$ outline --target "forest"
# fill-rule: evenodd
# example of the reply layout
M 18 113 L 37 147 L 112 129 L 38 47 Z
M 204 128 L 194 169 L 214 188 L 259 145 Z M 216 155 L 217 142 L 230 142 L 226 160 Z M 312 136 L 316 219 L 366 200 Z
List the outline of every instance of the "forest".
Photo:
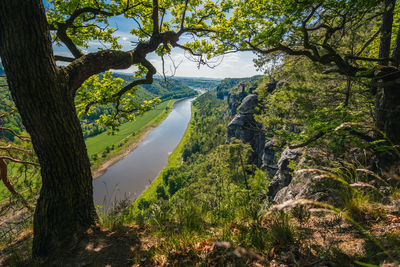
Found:
M 0 161 L 0 265 L 11 266 L 400 266 L 400 3 L 396 0 L 328 0 L 296 1 L 274 0 L 171 1 L 89 0 L 79 1 L 3 0 L 0 4 Z M 139 141 L 144 132 L 141 127 L 158 124 L 174 111 L 175 100 L 192 98 L 190 121 L 179 143 L 168 156 L 168 161 L 144 192 L 132 199 L 128 197 L 117 200 L 106 208 L 93 201 L 93 171 L 100 158 L 113 155 L 126 143 Z M 261 74 L 250 77 L 192 78 L 165 75 L 165 59 L 174 55 L 175 50 L 184 51 L 186 59 L 199 68 L 219 69 L 215 59 L 243 53 L 255 53 L 254 68 Z M 128 50 L 121 43 L 111 22 L 116 18 L 131 21 L 130 34 L 135 37 Z M 94 40 L 107 44 L 107 49 L 89 50 Z M 56 45 L 67 47 L 70 56 L 57 54 Z M 97 138 L 98 151 L 90 145 L 89 138 Z M 133 75 L 117 72 L 135 66 Z M 160 59 L 162 69 L 155 63 L 154 56 Z

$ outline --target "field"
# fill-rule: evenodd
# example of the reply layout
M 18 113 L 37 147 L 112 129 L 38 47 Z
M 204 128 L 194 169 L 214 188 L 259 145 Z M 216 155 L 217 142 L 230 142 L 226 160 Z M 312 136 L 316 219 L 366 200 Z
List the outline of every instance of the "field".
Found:
M 89 156 L 103 152 L 106 148 L 118 143 L 133 133 L 137 133 L 140 129 L 153 120 L 164 111 L 168 109 L 171 105 L 172 107 L 173 100 L 169 100 L 164 102 L 160 104 L 154 109 L 147 112 L 142 115 L 137 117 L 135 121 L 125 123 L 120 126 L 120 131 L 115 135 L 110 135 L 105 132 L 95 136 L 86 139 L 86 144 Z

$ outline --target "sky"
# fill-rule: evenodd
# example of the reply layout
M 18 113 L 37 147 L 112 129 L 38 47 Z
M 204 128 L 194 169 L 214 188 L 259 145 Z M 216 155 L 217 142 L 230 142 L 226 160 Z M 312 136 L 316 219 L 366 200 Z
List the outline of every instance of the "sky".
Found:
M 180 66 L 176 69 L 175 76 L 190 77 L 221 78 L 236 78 L 253 76 L 261 73 L 256 71 L 253 61 L 255 55 L 251 52 L 243 52 L 225 55 L 226 56 L 215 59 L 214 61 L 220 63 L 213 68 L 201 66 L 199 70 L 197 63 L 191 61 L 187 52 L 179 48 L 174 48 L 171 54 L 171 58 L 165 57 L 165 71 L 167 76 L 173 74 L 171 59 L 178 65 Z M 114 35 L 119 37 L 119 43 L 123 46 L 122 50 L 129 50 L 135 47 L 131 42 L 135 40 L 134 37 L 130 33 L 130 29 L 134 26 L 132 22 L 122 17 L 111 18 L 109 22 L 110 26 L 119 30 Z M 158 74 L 162 74 L 162 67 L 161 58 L 154 53 L 148 55 L 148 60 L 156 67 Z M 65 47 L 54 46 L 55 55 L 72 56 Z M 104 48 L 104 46 L 98 42 L 89 42 L 90 47 L 87 52 L 96 52 L 100 47 Z M 125 70 L 118 70 L 118 72 L 131 73 L 135 70 L 135 66 Z M 184 43 L 185 39 L 181 37 L 180 44 Z

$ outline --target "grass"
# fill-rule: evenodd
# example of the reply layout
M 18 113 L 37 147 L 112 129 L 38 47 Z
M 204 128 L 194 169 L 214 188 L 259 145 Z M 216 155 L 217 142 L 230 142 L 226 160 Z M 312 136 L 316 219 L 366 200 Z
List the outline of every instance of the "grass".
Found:
M 182 162 L 182 158 L 183 148 L 185 144 L 189 139 L 193 126 L 191 122 L 195 113 L 194 108 L 192 104 L 191 120 L 180 142 L 174 151 L 170 155 L 168 158 L 168 162 L 166 167 L 160 173 L 146 190 L 137 198 L 133 204 L 131 214 L 135 217 L 140 211 L 137 204 L 141 201 L 149 202 L 153 202 L 157 200 L 157 195 L 156 190 L 158 186 L 163 184 L 163 174 L 167 169 L 179 166 Z
M 142 115 L 137 117 L 135 121 L 122 124 L 119 128 L 119 132 L 115 135 L 108 135 L 106 131 L 102 133 L 93 137 L 87 138 L 85 142 L 86 144 L 89 156 L 101 153 L 105 150 L 107 146 L 111 146 L 121 141 L 125 138 L 132 135 L 132 133 L 136 133 L 144 127 L 149 126 L 158 122 L 159 120 L 155 121 L 159 115 L 165 115 L 169 113 L 165 113 L 166 109 L 170 109 L 175 101 L 174 100 L 170 100 L 159 104 L 156 108 L 146 112 Z

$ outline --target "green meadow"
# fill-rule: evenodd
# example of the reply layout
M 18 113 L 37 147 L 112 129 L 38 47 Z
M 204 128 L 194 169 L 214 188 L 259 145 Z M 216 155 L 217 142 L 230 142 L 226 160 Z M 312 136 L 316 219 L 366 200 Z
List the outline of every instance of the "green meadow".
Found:
M 132 132 L 133 133 L 137 134 L 139 130 L 151 122 L 153 123 L 157 123 L 156 118 L 165 111 L 168 111 L 172 106 L 175 100 L 170 100 L 161 103 L 155 108 L 137 117 L 135 121 L 122 124 L 119 128 L 119 132 L 114 135 L 109 135 L 106 131 L 100 134 L 86 139 L 86 145 L 88 152 L 89 156 L 101 153 L 108 147 L 117 144 L 128 136 L 132 136 Z

